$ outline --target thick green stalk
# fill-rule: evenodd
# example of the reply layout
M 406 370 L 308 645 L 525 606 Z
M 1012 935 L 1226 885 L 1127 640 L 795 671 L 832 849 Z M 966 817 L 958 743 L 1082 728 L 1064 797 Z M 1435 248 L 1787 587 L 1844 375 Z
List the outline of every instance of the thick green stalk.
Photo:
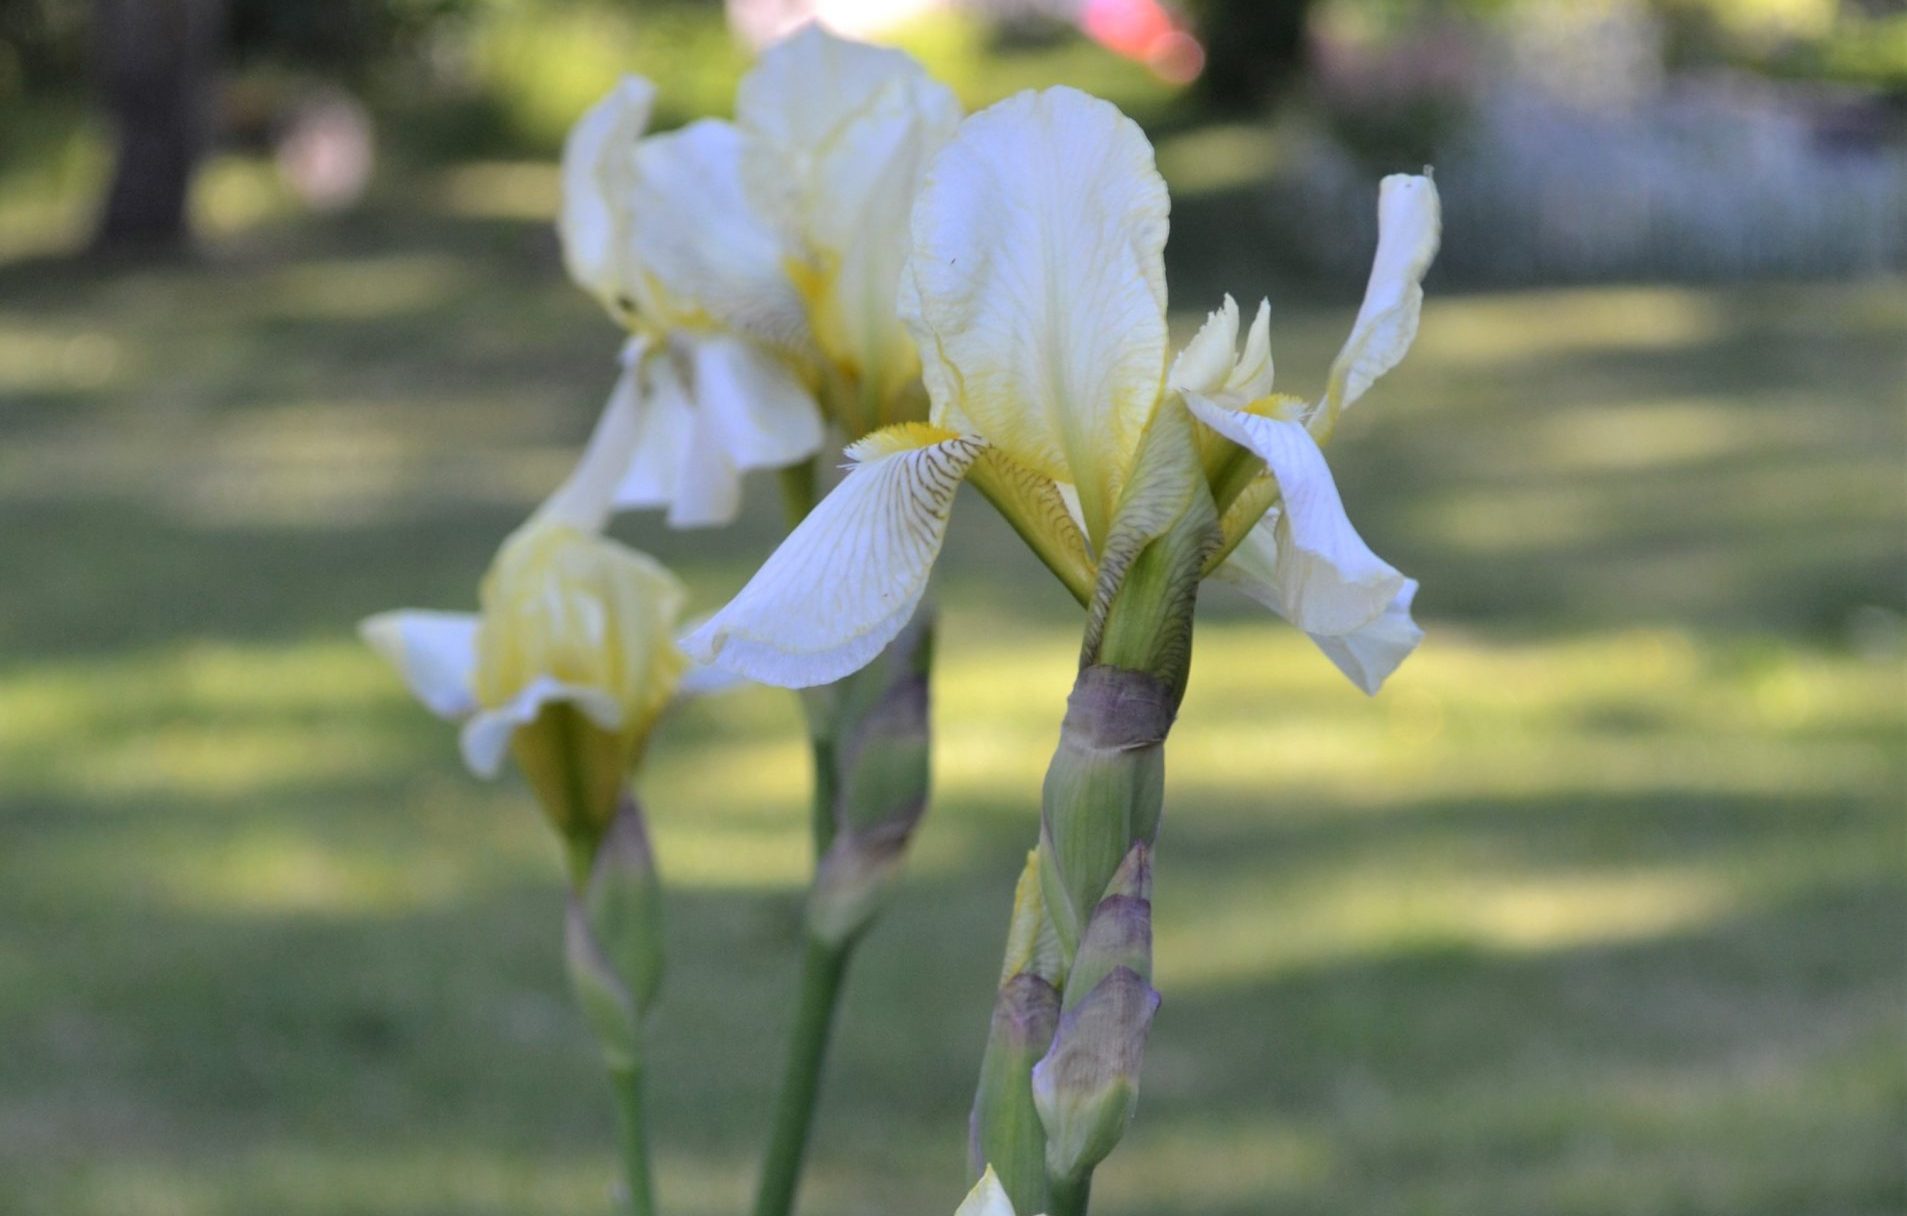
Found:
M 836 827 L 833 810 L 837 795 L 837 781 L 834 740 L 823 725 L 810 717 L 810 747 L 813 772 L 813 792 L 811 810 L 811 835 L 813 855 L 817 862 L 827 855 L 833 843 Z
M 612 1070 L 611 1078 L 618 1105 L 621 1151 L 627 1183 L 630 1216 L 654 1216 L 657 1211 L 648 1148 L 643 1080 L 641 1067 Z
M 1180 408 L 1161 407 L 1146 435 L 1101 550 L 1079 670 L 1042 792 L 1041 832 L 1036 857 L 1044 922 L 1058 943 L 1057 985 L 1062 1003 L 1050 1043 L 1025 1083 L 1031 1093 L 999 1092 L 1003 1075 L 984 1077 L 975 1112 L 1036 1108 L 1044 1138 L 1043 1178 L 1034 1178 L 1018 1146 L 993 1165 L 1010 1194 L 1047 1194 L 1050 1216 L 1085 1216 L 1093 1170 L 1118 1142 L 1133 1111 L 1146 1037 L 1160 998 L 1150 985 L 1150 852 L 1162 819 L 1165 742 L 1189 677 L 1192 613 L 1205 562 L 1221 542 L 1216 509 L 1205 480 L 1189 419 Z
M 819 1087 L 838 1000 L 853 943 L 832 946 L 810 939 L 804 956 L 801 992 L 791 1047 L 754 1211 L 757 1216 L 783 1216 L 792 1211 L 818 1100 Z
M 1091 1184 L 1090 1174 L 1074 1183 L 1054 1184 L 1048 1216 L 1085 1216 L 1088 1210 Z

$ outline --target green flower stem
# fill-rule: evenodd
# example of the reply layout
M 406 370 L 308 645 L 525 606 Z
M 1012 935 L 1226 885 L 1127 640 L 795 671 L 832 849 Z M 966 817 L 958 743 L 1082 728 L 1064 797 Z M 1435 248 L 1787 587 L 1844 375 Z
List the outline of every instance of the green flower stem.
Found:
M 642 1072 L 640 1067 L 612 1070 L 611 1078 L 619 1110 L 620 1144 L 627 1184 L 630 1216 L 653 1216 L 657 1213 L 648 1148 Z
M 852 941 L 833 947 L 809 937 L 803 959 L 800 997 L 774 1123 L 757 1194 L 756 1216 L 787 1216 L 793 1209 L 818 1100 L 819 1086 Z M 812 693 L 805 719 L 808 725 L 813 771 L 812 827 L 813 854 L 817 862 L 826 855 L 835 834 L 836 753 L 829 697 L 814 703 Z M 818 462 L 812 459 L 780 470 L 780 485 L 785 516 L 790 532 L 802 522 L 817 502 Z
M 853 943 L 832 946 L 810 938 L 803 961 L 801 996 L 783 1084 L 754 1211 L 756 1216 L 787 1216 L 792 1211 L 815 1112 L 821 1075 L 837 1006 Z
M 928 681 L 933 631 L 931 610 L 923 609 L 905 631 L 869 666 L 829 686 L 804 691 L 803 698 L 814 765 L 812 832 L 816 868 L 806 911 L 806 944 L 796 1019 L 755 1209 L 757 1216 L 788 1216 L 793 1206 L 812 1129 L 824 1063 L 845 973 L 856 941 L 876 917 L 899 872 L 907 844 L 926 804 L 928 780 Z M 782 470 L 783 500 L 790 531 L 806 517 L 816 501 L 817 461 Z
M 817 863 L 826 856 L 833 843 L 836 830 L 834 814 L 838 785 L 835 741 L 829 728 L 813 715 L 808 718 L 813 772 L 813 792 L 811 822 L 813 855 Z
M 1085 1216 L 1088 1210 L 1091 1179 L 1089 1174 L 1072 1183 L 1054 1182 L 1051 1186 L 1048 1216 Z

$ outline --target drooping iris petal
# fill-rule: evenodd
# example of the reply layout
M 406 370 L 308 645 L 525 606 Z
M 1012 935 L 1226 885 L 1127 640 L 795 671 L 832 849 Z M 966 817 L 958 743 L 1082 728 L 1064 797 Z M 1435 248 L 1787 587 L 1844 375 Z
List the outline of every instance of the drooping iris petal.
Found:
M 638 302 L 652 322 L 670 329 L 724 329 L 787 351 L 803 351 L 812 343 L 800 299 L 783 270 L 787 249 L 779 232 L 750 199 L 742 181 L 743 137 L 733 125 L 715 120 L 704 120 L 640 141 L 634 153 L 633 182 L 628 196 L 630 245 L 639 276 L 635 285 Z
M 1228 409 L 1196 394 L 1186 394 L 1186 402 L 1199 421 L 1261 458 L 1278 484 L 1283 508 L 1275 520 L 1277 612 L 1308 633 L 1343 635 L 1368 623 L 1384 612 L 1404 583 L 1405 577 L 1374 554 L 1351 524 L 1321 449 L 1302 423 Z
M 705 411 L 695 410 L 691 416 L 687 437 L 681 452 L 677 489 L 670 502 L 666 520 L 671 527 L 681 529 L 723 526 L 733 521 L 739 512 L 742 494 L 741 474 L 730 457 L 721 435 L 714 422 Z
M 613 491 L 616 508 L 667 507 L 670 526 L 685 528 L 732 523 L 740 505 L 742 471 L 787 466 L 813 455 L 822 442 L 822 423 L 812 398 L 780 357 L 738 339 L 717 335 L 685 338 L 658 348 L 633 341 L 608 411 L 628 411 L 634 433 Z
M 1178 392 L 1195 392 L 1235 409 L 1267 395 L 1272 391 L 1274 370 L 1269 344 L 1269 302 L 1262 299 L 1242 352 L 1237 347 L 1240 315 L 1236 301 L 1228 293 L 1221 308 L 1211 313 L 1203 326 L 1176 358 L 1168 375 L 1168 386 Z
M 1389 676 L 1413 652 L 1424 636 L 1409 613 L 1418 587 L 1416 580 L 1406 578 L 1390 603 L 1379 616 L 1345 634 L 1308 633 L 1313 643 L 1365 693 L 1374 695 Z M 1232 586 L 1270 610 L 1283 615 L 1288 592 L 1282 585 L 1278 557 L 1276 507 L 1249 534 L 1211 577 Z
M 538 676 L 500 706 L 478 712 L 466 721 L 460 733 L 460 746 L 467 767 L 478 776 L 489 780 L 499 773 L 516 731 L 532 724 L 548 706 L 564 704 L 574 705 L 592 724 L 606 732 L 616 732 L 624 726 L 622 709 L 613 694 L 602 688 L 578 685 Z
M 623 361 L 625 367 L 572 473 L 537 510 L 534 519 L 558 522 L 588 533 L 599 532 L 606 524 L 627 480 L 631 464 L 641 458 L 645 441 L 653 438 L 658 418 L 640 389 L 647 342 L 633 338 L 625 347 Z
M 984 444 L 919 425 L 903 425 L 874 433 L 848 450 L 855 463 L 846 477 L 787 538 L 735 598 L 682 644 L 689 657 L 737 671 L 762 683 L 802 688 L 838 679 L 864 666 L 903 628 L 917 606 L 942 543 L 956 490 Z
M 614 496 L 615 508 L 658 508 L 670 506 L 675 500 L 695 418 L 689 392 L 673 359 L 663 352 L 648 353 L 633 341 L 625 351 L 623 372 L 615 388 L 610 409 L 615 407 L 615 398 L 626 398 L 639 417 L 638 433 L 630 459 Z
M 781 468 L 811 457 L 823 443 L 823 428 L 818 409 L 805 387 L 783 361 L 764 349 L 731 337 L 696 338 L 692 345 L 695 406 L 720 439 L 731 465 L 742 470 Z
M 740 674 L 717 667 L 691 661 L 680 677 L 676 694 L 679 700 L 720 694 L 746 686 L 751 682 Z M 678 647 L 710 618 L 709 613 L 694 619 L 679 631 Z
M 1341 636 L 1310 635 L 1321 651 L 1358 686 L 1369 694 L 1375 694 L 1384 682 L 1421 643 L 1424 633 L 1411 616 L 1411 606 L 1419 586 L 1416 580 L 1406 579 L 1404 585 L 1382 615 L 1359 629 Z
M 767 50 L 737 90 L 737 123 L 750 141 L 743 172 L 758 201 L 783 224 L 797 255 L 791 270 L 810 307 L 810 319 L 822 350 L 860 386 L 866 401 L 856 404 L 870 424 L 881 420 L 890 402 L 919 376 L 918 356 L 893 307 L 909 243 L 908 212 L 928 162 L 953 134 L 961 116 L 957 99 L 905 53 L 843 40 L 811 25 Z
M 384 612 L 365 619 L 358 628 L 363 639 L 398 672 L 411 692 L 431 713 L 455 721 L 473 712 L 477 705 L 470 681 L 476 661 L 476 638 L 480 622 L 476 614 L 418 610 Z
M 1167 351 L 1163 257 L 1170 201 L 1144 134 L 1114 107 L 1070 88 L 1018 95 L 968 119 L 930 169 L 912 215 L 913 246 L 902 281 L 899 310 L 917 342 L 937 424 L 958 414 L 984 438 L 1036 472 L 1077 487 L 1091 539 L 1103 540 L 1114 501 L 1163 384 Z
M 634 154 L 649 121 L 655 93 L 654 85 L 638 76 L 623 76 L 614 89 L 580 118 L 567 137 L 562 160 L 562 201 L 557 223 L 566 267 L 574 280 L 625 320 L 635 303 L 636 275 L 630 240 L 632 217 L 628 203 L 635 182 Z
M 1423 295 L 1421 281 L 1437 252 L 1441 232 L 1440 203 L 1435 184 L 1429 176 L 1391 175 L 1381 181 L 1379 205 L 1379 240 L 1366 292 L 1350 335 L 1333 364 L 1328 381 L 1324 417 L 1328 421 L 1361 397 L 1375 380 L 1396 366 L 1407 352 L 1417 332 Z

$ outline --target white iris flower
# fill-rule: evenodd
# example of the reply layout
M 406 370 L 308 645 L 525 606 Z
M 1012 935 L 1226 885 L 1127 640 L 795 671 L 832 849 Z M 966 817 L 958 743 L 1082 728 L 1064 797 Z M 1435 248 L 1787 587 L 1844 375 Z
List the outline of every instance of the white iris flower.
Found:
M 923 413 L 917 354 L 891 307 L 908 245 L 906 213 L 929 158 L 951 137 L 961 115 L 955 98 L 903 53 L 843 41 L 812 27 L 769 49 L 740 85 L 735 123 L 706 119 L 666 134 L 646 135 L 655 93 L 648 81 L 628 76 L 576 123 L 565 145 L 560 229 L 567 268 L 631 332 L 613 399 L 635 405 L 641 434 L 636 456 L 616 490 L 616 507 L 665 507 L 672 526 L 727 524 L 738 510 L 742 472 L 798 464 L 821 448 L 825 415 L 851 436 Z
M 1239 353 L 1240 312 L 1229 298 L 1175 360 L 1168 346 L 1163 256 L 1170 200 L 1144 133 L 1110 104 L 1065 87 L 1016 96 L 966 120 L 929 170 L 911 213 L 912 247 L 900 279 L 899 310 L 921 353 L 931 424 L 888 427 L 849 447 L 850 474 L 790 536 L 735 599 L 684 643 L 690 654 L 765 682 L 799 687 L 836 679 L 868 661 L 902 627 L 925 589 L 960 482 L 971 479 L 1083 603 L 1090 597 L 1115 513 L 1148 429 L 1167 411 L 1188 410 L 1199 422 L 1203 467 L 1225 531 L 1217 573 L 1305 630 L 1360 687 L 1373 692 L 1422 637 L 1408 613 L 1416 585 L 1374 554 L 1351 525 L 1317 441 L 1374 381 L 1401 361 L 1417 330 L 1422 278 L 1436 250 L 1440 226 L 1437 192 L 1428 176 L 1389 176 L 1381 185 L 1379 246 L 1363 305 L 1317 402 L 1273 395 L 1267 306 L 1262 305 Z

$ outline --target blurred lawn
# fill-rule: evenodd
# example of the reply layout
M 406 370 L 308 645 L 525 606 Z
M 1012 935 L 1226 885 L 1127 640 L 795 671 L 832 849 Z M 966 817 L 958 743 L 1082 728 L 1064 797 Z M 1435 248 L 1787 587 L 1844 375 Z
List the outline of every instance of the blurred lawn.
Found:
M 1351 418 L 1333 453 L 1352 513 L 1377 549 L 1420 578 L 1429 641 L 1380 699 L 1364 700 L 1291 630 L 1214 590 L 1176 742 L 1158 893 L 1160 1014 L 1139 1119 L 1098 1187 L 1102 1213 L 1873 1216 L 1902 1211 L 1903 1057 L 1903 403 L 1907 310 L 1900 284 L 1608 289 L 1455 297 L 1434 284 L 1419 349 Z M 608 1098 L 560 976 L 556 852 L 516 784 L 480 785 L 458 768 L 452 741 L 351 638 L 359 615 L 400 604 L 464 607 L 496 541 L 565 469 L 611 381 L 616 335 L 556 268 L 547 167 L 481 163 L 396 188 L 360 217 L 237 234 L 209 266 L 102 274 L 47 260 L 0 264 L 0 1211 L 85 1216 L 607 1213 Z M 1070 674 L 1078 626 L 1065 598 L 977 501 L 962 504 L 941 583 L 946 615 L 938 704 L 940 794 L 902 897 L 858 963 L 816 1153 L 808 1213 L 947 1213 L 960 1190 L 965 1123 L 1009 895 Z M 802 748 L 791 698 L 762 689 L 689 709 L 670 723 L 644 782 L 671 891 L 671 982 L 657 1030 L 664 1200 L 684 1216 L 742 1211 L 784 1033 L 804 845 Z M 1178 184 L 1174 300 L 1188 329 L 1223 290 L 1273 296 L 1282 383 L 1317 386 L 1361 284 L 1315 298 L 1271 275 L 1236 133 L 1194 130 L 1160 149 Z M 646 516 L 621 531 L 680 567 L 710 608 L 773 543 L 773 486 L 755 485 L 753 522 L 727 534 L 670 535 Z

